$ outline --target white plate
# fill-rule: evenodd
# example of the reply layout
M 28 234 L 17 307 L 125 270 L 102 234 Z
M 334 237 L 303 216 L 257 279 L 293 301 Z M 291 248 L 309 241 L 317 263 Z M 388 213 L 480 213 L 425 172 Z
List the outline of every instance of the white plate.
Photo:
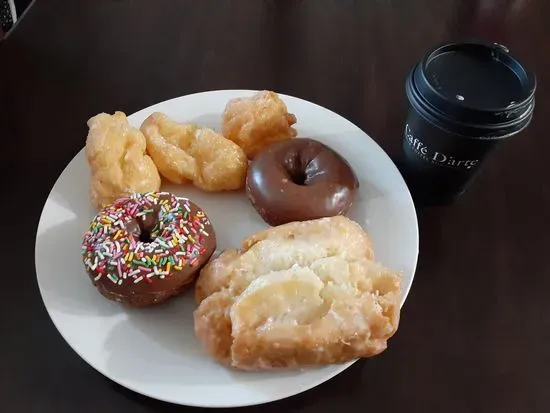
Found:
M 136 392 L 161 400 L 184 405 L 208 407 L 230 407 L 260 404 L 294 395 L 319 385 L 347 368 L 351 363 L 299 371 L 247 373 L 231 371 L 218 365 L 206 356 L 194 337 L 192 315 L 195 306 L 191 292 L 161 307 L 136 310 L 128 310 L 103 298 L 92 285 L 82 265 L 80 250 L 81 237 L 95 213 L 88 203 L 89 170 L 82 150 L 72 160 L 56 182 L 44 206 L 37 232 L 35 255 L 37 278 L 44 303 L 54 324 L 67 342 L 87 363 L 112 380 Z M 281 95 L 291 112 L 298 117 L 297 129 L 300 137 L 312 137 L 329 145 L 342 154 L 354 168 L 360 180 L 360 194 L 350 216 L 365 228 L 372 238 L 377 259 L 404 274 L 402 303 L 406 298 L 412 282 L 418 255 L 418 230 L 415 210 L 408 190 L 400 174 L 388 156 L 370 137 L 344 118 L 315 104 L 293 97 Z M 243 193 L 204 193 L 189 187 L 165 185 L 163 189 L 192 199 L 205 209 L 215 228 L 218 238 L 218 250 L 239 245 L 244 237 L 266 227 Z M 252 91 L 224 90 L 184 96 L 155 105 L 131 115 L 128 120 L 137 128 L 152 111 L 160 111 L 177 120 L 194 122 L 219 130 L 221 114 L 227 101 L 232 98 L 251 95 Z

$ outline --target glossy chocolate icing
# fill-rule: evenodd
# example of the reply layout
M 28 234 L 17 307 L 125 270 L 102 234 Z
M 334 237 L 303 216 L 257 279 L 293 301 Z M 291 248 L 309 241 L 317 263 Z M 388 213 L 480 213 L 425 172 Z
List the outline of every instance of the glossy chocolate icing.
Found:
M 252 204 L 263 219 L 270 225 L 274 226 L 295 221 L 302 221 L 344 214 L 348 212 L 355 199 L 359 184 L 357 177 L 348 162 L 335 151 L 318 141 L 306 138 L 297 138 L 275 143 L 260 153 L 252 162 L 248 170 L 246 185 L 247 194 Z

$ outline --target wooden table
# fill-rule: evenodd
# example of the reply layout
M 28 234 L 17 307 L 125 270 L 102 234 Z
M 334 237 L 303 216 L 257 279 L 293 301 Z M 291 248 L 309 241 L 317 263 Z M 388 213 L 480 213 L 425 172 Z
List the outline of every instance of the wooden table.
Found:
M 38 293 L 33 262 L 34 236 L 43 204 L 60 171 L 84 144 L 87 131 L 85 121 L 99 111 L 124 110 L 127 114 L 162 100 L 199 91 L 232 88 L 271 89 L 310 100 L 338 112 L 360 126 L 394 157 L 399 153 L 406 107 L 404 84 L 406 73 L 425 51 L 440 42 L 474 36 L 506 44 L 539 78 L 535 119 L 527 131 L 501 147 L 488 162 L 472 189 L 454 206 L 419 210 L 420 258 L 413 289 L 404 308 L 400 329 L 383 355 L 357 364 L 327 383 L 304 394 L 269 405 L 241 410 L 249 412 L 374 412 L 541 413 L 550 411 L 550 323 L 548 297 L 550 286 L 550 209 L 548 116 L 550 108 L 550 58 L 548 53 L 550 4 L 547 0 L 303 0 L 178 1 L 174 0 L 38 0 L 9 38 L 0 43 L 0 107 L 2 203 L 3 298 L 0 302 L 1 339 L 0 410 L 7 412 L 135 412 L 194 412 L 200 410 L 166 404 L 134 394 L 110 382 L 81 360 L 60 337 L 47 315 Z

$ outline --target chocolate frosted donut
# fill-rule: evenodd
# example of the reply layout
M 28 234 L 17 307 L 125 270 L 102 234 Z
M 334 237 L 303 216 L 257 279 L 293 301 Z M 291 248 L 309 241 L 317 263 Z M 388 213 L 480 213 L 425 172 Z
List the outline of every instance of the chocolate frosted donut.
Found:
M 350 208 L 355 198 L 359 185 L 356 175 L 346 160 L 329 147 L 313 139 L 297 138 L 276 143 L 259 153 L 248 169 L 246 184 L 247 194 L 252 204 L 263 219 L 270 225 L 275 226 L 295 221 L 301 221 L 346 214 Z
M 84 265 L 93 283 L 106 298 L 124 303 L 130 306 L 141 307 L 159 303 L 181 292 L 187 284 L 192 282 L 200 269 L 208 260 L 216 248 L 216 238 L 211 223 L 205 214 L 197 205 L 186 199 L 167 193 L 134 194 L 128 198 L 119 199 L 115 203 L 100 210 L 91 223 L 88 231 L 84 234 L 82 252 Z

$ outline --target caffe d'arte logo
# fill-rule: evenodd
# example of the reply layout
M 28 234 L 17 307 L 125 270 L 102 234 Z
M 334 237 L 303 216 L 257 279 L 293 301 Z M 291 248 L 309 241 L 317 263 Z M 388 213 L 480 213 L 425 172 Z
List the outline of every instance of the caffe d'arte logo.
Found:
M 410 147 L 423 159 L 433 164 L 454 168 L 469 169 L 475 166 L 480 160 L 461 160 L 447 154 L 437 151 L 433 151 L 419 139 L 413 136 L 412 131 L 407 123 L 405 130 L 406 139 Z

